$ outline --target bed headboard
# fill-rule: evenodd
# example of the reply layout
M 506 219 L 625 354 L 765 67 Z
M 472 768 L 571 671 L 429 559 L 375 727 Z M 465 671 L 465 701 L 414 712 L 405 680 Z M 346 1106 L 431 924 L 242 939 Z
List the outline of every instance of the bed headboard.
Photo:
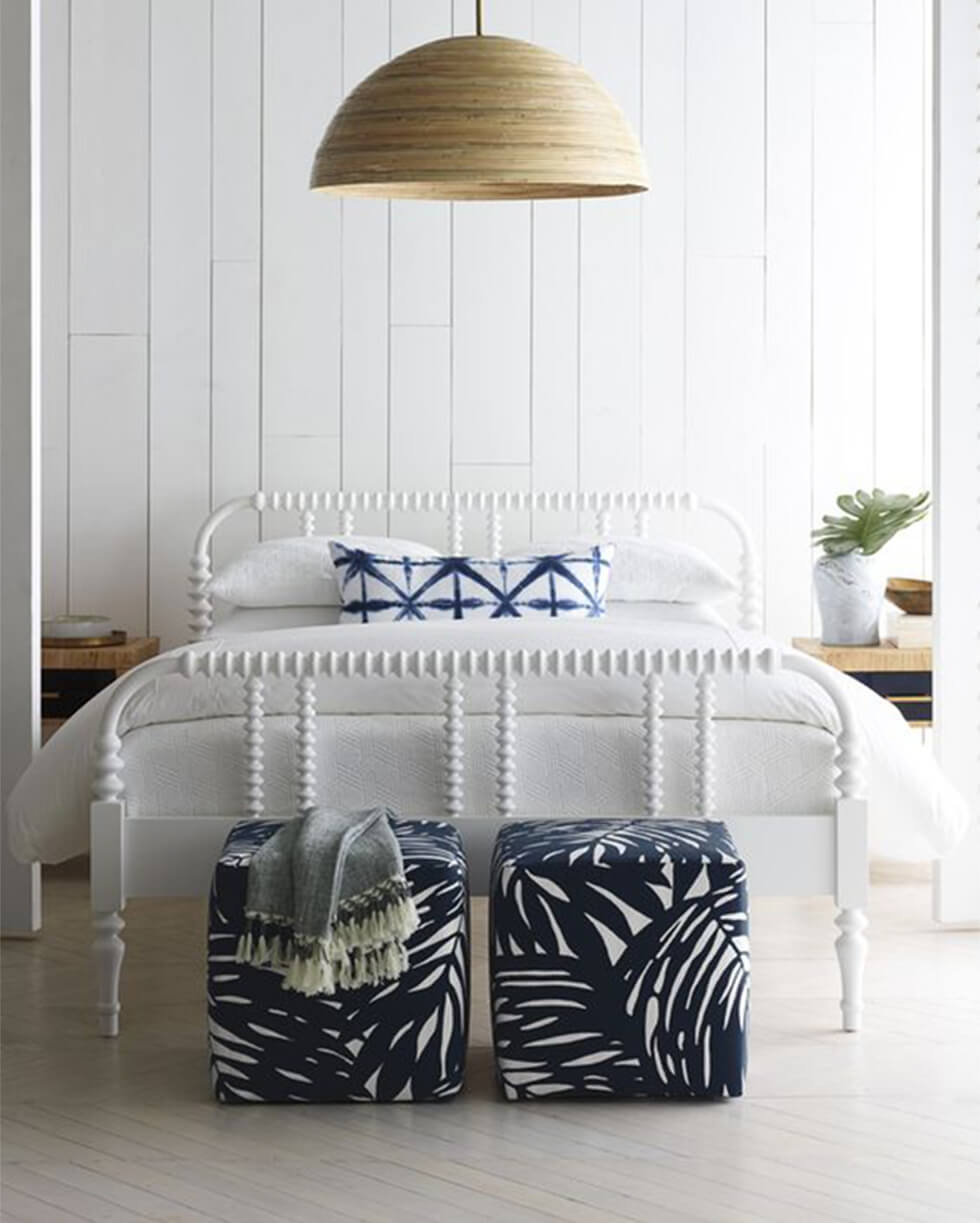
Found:
M 260 491 L 230 500 L 217 508 L 206 518 L 197 535 L 190 563 L 190 625 L 193 641 L 208 637 L 213 629 L 213 602 L 206 588 L 213 574 L 211 554 L 213 535 L 226 520 L 239 512 L 291 512 L 297 515 L 301 534 L 315 535 L 318 515 L 335 515 L 337 535 L 354 534 L 359 512 L 442 513 L 446 518 L 446 542 L 449 555 L 462 554 L 464 515 L 475 512 L 485 515 L 488 555 L 495 558 L 502 553 L 503 513 L 529 511 L 536 513 L 592 513 L 598 537 L 609 535 L 614 514 L 631 514 L 634 533 L 643 538 L 647 533 L 652 512 L 705 511 L 723 518 L 737 534 L 740 548 L 738 609 L 740 626 L 752 630 L 761 627 L 761 586 L 756 548 L 745 520 L 726 503 L 692 493 L 667 491 L 569 492 L 413 491 Z

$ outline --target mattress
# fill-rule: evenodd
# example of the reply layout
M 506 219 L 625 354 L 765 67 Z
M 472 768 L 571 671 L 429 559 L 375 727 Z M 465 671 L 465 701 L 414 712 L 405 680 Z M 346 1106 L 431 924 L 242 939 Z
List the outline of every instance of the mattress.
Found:
M 620 716 L 530 715 L 519 720 L 517 743 L 517 808 L 522 814 L 619 815 L 643 810 L 642 735 L 640 719 Z M 346 808 L 386 805 L 407 816 L 441 815 L 443 802 L 442 721 L 432 715 L 328 715 L 319 718 L 316 750 L 318 801 Z M 138 729 L 127 736 L 124 752 L 130 816 L 176 815 L 223 816 L 240 814 L 244 755 L 240 720 L 227 718 L 194 723 L 180 722 Z M 820 813 L 832 809 L 827 783 L 835 742 L 826 731 L 796 723 L 720 722 L 716 742 L 717 784 L 725 812 Z M 465 812 L 494 812 L 495 753 L 494 716 L 476 714 L 465 721 Z M 292 719 L 279 716 L 266 719 L 265 796 L 270 813 L 294 811 L 295 733 Z M 674 812 L 694 810 L 693 720 L 672 718 L 665 726 L 665 809 Z

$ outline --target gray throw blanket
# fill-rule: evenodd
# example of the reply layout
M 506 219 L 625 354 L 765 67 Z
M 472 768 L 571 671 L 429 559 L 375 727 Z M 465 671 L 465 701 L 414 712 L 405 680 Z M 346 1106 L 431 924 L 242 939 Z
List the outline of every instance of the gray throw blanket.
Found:
M 312 809 L 283 825 L 252 857 L 248 873 L 245 930 L 238 943 L 236 961 L 285 970 L 282 987 L 308 995 L 325 994 L 395 979 L 405 971 L 408 961 L 404 941 L 420 924 L 405 876 L 401 852 L 385 808 L 351 812 Z

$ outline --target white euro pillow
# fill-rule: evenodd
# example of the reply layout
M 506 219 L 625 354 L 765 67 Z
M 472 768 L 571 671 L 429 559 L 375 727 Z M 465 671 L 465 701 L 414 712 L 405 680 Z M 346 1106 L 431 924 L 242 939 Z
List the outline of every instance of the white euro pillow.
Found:
M 673 540 L 613 534 L 600 542 L 615 545 L 615 557 L 607 593 L 608 602 L 659 602 L 681 604 L 710 604 L 727 598 L 737 591 L 737 584 L 716 562 L 696 547 Z M 556 541 L 536 542 L 521 549 L 521 553 L 547 554 L 593 546 L 599 541 L 594 537 L 574 537 Z
M 614 603 L 608 601 L 605 620 L 623 623 L 658 623 L 710 625 L 725 628 L 728 624 L 716 607 L 708 604 L 689 604 L 659 601 L 620 601 Z
M 254 545 L 219 571 L 205 587 L 208 594 L 241 608 L 341 606 L 342 602 L 329 550 L 330 540 L 335 538 L 351 548 L 391 555 L 424 558 L 438 555 L 437 551 L 421 543 L 395 538 L 353 535 L 349 536 L 309 536 L 277 538 Z

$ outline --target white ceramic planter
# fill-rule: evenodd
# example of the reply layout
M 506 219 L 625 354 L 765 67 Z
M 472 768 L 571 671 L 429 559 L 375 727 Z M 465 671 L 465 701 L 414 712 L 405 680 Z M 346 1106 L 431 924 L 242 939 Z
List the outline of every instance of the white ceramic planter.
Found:
M 814 571 L 815 588 L 820 612 L 822 630 L 821 641 L 828 645 L 879 645 L 879 622 L 886 582 L 869 558 L 855 551 L 839 557 L 822 556 L 817 562 Z

